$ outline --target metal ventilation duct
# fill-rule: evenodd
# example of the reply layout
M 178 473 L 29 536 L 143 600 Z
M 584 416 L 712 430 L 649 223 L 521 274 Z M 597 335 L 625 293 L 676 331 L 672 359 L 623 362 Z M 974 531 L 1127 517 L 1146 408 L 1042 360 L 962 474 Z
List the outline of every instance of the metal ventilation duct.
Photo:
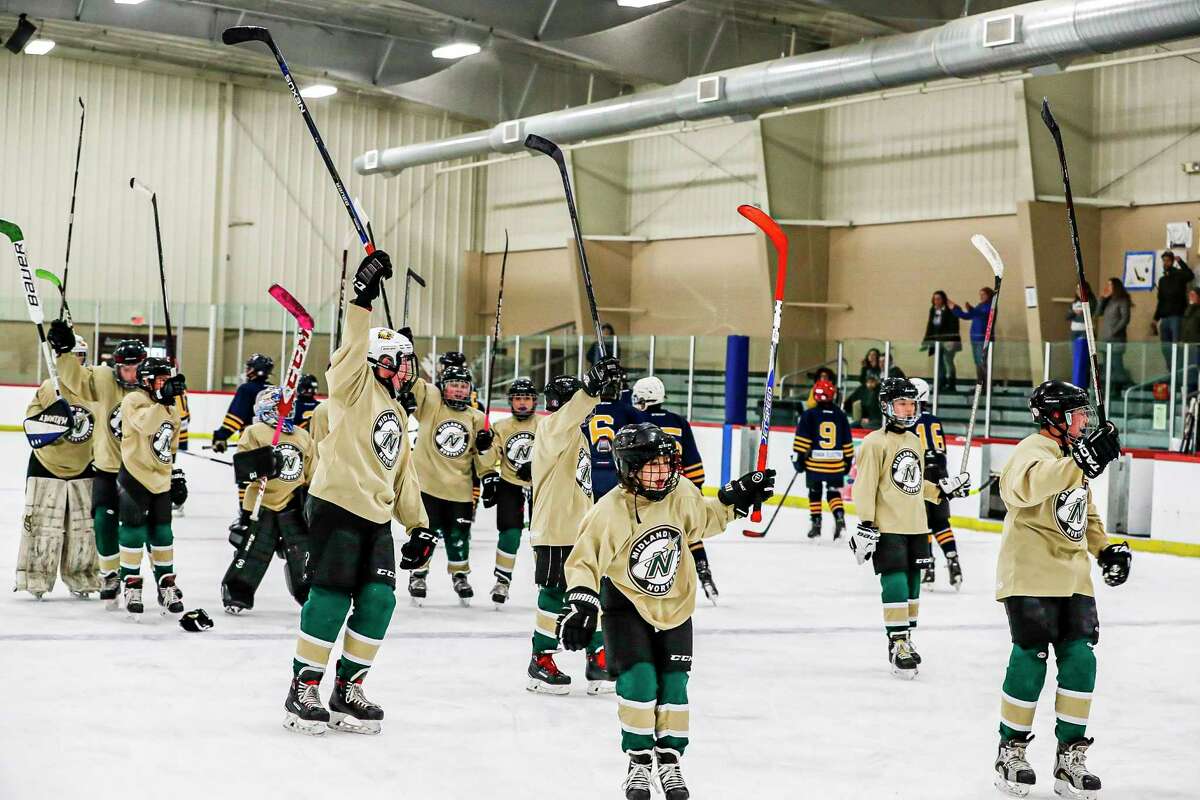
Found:
M 958 19 L 936 28 L 737 68 L 713 75 L 691 77 L 671 86 L 499 124 L 493 128 L 448 139 L 366 152 L 353 161 L 359 174 L 394 173 L 410 167 L 473 156 L 520 151 L 525 135 L 533 132 L 564 144 L 682 121 L 757 114 L 767 110 L 946 78 L 965 78 L 1065 61 L 1074 57 L 1107 53 L 1200 34 L 1200 0 L 1044 0 Z

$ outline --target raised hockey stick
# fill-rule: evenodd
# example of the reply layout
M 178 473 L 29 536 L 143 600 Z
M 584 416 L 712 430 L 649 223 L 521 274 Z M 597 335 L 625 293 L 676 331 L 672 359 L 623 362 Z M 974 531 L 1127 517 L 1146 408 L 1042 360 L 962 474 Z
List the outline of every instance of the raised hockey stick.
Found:
M 292 77 L 287 64 L 281 52 L 275 43 L 268 29 L 257 26 L 235 26 L 226 29 L 221 36 L 225 45 L 233 45 L 253 41 L 261 42 L 269 47 L 277 62 L 283 77 L 292 93 L 294 102 L 301 114 L 338 192 L 340 198 L 350 217 L 365 251 L 369 256 L 376 249 L 356 211 L 322 138 Z
M 585 288 L 588 301 L 600 358 L 607 357 L 607 351 L 598 316 L 598 310 L 576 208 L 564 156 L 559 146 L 550 140 L 535 134 L 529 134 L 524 141 L 525 147 L 551 157 L 556 163 L 560 173 L 570 217 Z
M 295 318 L 297 325 L 296 339 L 276 410 L 277 421 L 272 440 L 272 448 L 278 445 L 282 432 L 284 421 L 291 413 L 298 383 L 302 375 L 302 370 L 310 342 L 314 325 L 313 319 L 298 300 L 279 284 L 273 284 L 269 289 L 269 294 L 283 306 L 285 310 Z M 265 476 L 259 480 L 259 487 L 251 517 L 254 522 L 258 520 L 263 498 L 268 480 Z
M 346 275 L 348 255 L 348 249 L 343 249 L 340 280 L 339 287 L 334 335 L 333 351 L 340 349 L 342 336 L 342 325 L 345 303 L 345 295 Z
M 506 240 L 499 281 L 494 327 L 487 372 L 487 383 L 485 393 L 485 429 L 490 429 L 490 411 L 495 362 L 501 328 L 502 301 L 506 268 L 509 246 L 509 236 L 506 228 L 505 232 Z
M 72 324 L 72 317 L 66 300 L 65 287 L 63 283 L 58 276 L 48 270 L 42 269 L 35 269 L 35 276 L 40 279 L 44 280 L 54 286 L 60 295 L 60 319 L 64 319 L 69 325 Z
M 383 303 L 387 328 L 395 330 L 385 281 L 380 283 L 380 293 Z M 370 242 L 374 247 L 375 238 L 369 218 L 366 223 Z M 366 218 L 365 211 L 361 215 Z
M 160 219 L 156 193 L 132 176 L 129 182 L 130 188 L 148 197 L 152 206 L 154 222 L 163 306 L 167 357 L 177 369 L 178 365 L 176 359 L 176 345 L 170 318 L 168 296 L 166 281 Z
M 749 529 L 743 529 L 743 535 L 752 538 L 765 538 L 784 505 L 797 478 L 800 473 L 794 471 L 792 476 L 783 494 L 779 499 L 777 507 L 769 521 L 767 526 L 761 531 Z
M 41 350 L 56 397 L 51 405 L 24 421 L 23 428 L 31 448 L 37 449 L 53 443 L 73 428 L 74 420 L 70 406 L 62 397 L 57 370 L 44 331 L 44 308 L 40 300 L 35 279 L 30 266 L 22 231 L 16 224 L 0 219 L 0 230 L 12 243 L 16 257 L 29 317 L 37 328 Z
M 1052 112 L 1047 98 L 1043 98 L 1041 115 L 1054 140 L 1061 169 L 1071 242 L 1076 270 L 1077 283 L 1080 299 L 1084 306 L 1083 317 L 1090 364 L 1090 380 L 1096 399 L 1096 408 L 1100 426 L 1104 426 L 1107 421 L 1106 407 L 1099 381 L 1099 369 L 1096 342 L 1090 310 L 1091 299 L 1088 295 L 1084 268 L 1079 240 L 1078 227 L 1065 152 L 1061 132 Z
M 403 304 L 402 327 L 408 327 L 409 322 L 409 304 L 411 283 L 416 282 L 421 288 L 425 288 L 426 284 L 424 279 L 420 275 L 408 267 L 405 280 L 405 291 Z
M 60 288 L 62 303 L 60 310 L 60 319 L 65 318 L 69 325 L 71 321 L 70 311 L 66 301 L 66 285 L 68 280 L 70 259 L 78 180 L 86 110 L 82 97 L 76 97 L 81 109 L 79 130 L 70 209 L 68 221 L 68 229 L 62 281 Z
M 787 237 L 777 223 L 759 208 L 743 204 L 738 207 L 738 212 L 761 230 L 771 242 L 777 254 L 777 267 L 771 340 L 769 351 L 768 371 L 764 394 L 760 439 L 756 469 L 763 470 L 767 467 L 768 444 L 772 411 L 776 364 L 786 281 L 788 248 Z M 756 506 L 751 515 L 752 522 L 760 522 L 762 518 L 761 506 Z
M 971 239 L 972 244 L 988 262 L 994 274 L 993 296 L 985 330 L 983 366 L 978 372 L 965 438 L 960 473 L 966 472 L 980 399 L 988 377 L 986 366 L 990 360 L 994 336 L 994 325 L 996 317 L 1004 268 L 1003 260 L 984 234 L 974 234 Z

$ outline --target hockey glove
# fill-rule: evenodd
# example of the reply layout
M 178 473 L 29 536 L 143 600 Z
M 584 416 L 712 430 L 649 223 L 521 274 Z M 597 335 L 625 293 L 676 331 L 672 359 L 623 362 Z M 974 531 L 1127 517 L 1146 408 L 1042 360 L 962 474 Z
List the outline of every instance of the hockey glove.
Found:
M 415 395 L 411 392 L 406 392 L 398 395 L 397 400 L 405 411 L 407 415 L 411 417 L 415 414 L 417 406 Z
M 869 523 L 860 522 L 855 532 L 848 540 L 849 546 L 856 559 L 857 563 L 861 565 L 870 559 L 876 548 L 879 540 L 879 530 Z
M 598 397 L 605 393 L 614 397 L 619 393 L 621 384 L 625 377 L 625 373 L 617 359 L 611 356 L 606 356 L 590 368 L 583 378 L 583 389 L 590 397 Z
M 401 548 L 401 557 L 400 568 L 404 570 L 419 569 L 429 561 L 436 547 L 437 541 L 436 535 L 429 528 L 414 527 L 408 531 L 409 539 Z
M 176 468 L 172 470 L 170 488 L 170 499 L 173 506 L 178 507 L 183 505 L 186 501 L 188 497 L 188 489 L 185 475 L 182 469 Z
M 772 496 L 776 472 L 772 468 L 767 470 L 750 472 L 728 483 L 718 491 L 718 499 L 725 505 L 735 507 L 735 517 L 745 517 L 752 507 L 760 505 Z
M 938 486 L 943 496 L 948 499 L 961 498 L 969 496 L 970 490 L 970 475 L 964 472 L 955 476 L 942 478 L 938 482 Z
M 500 478 L 498 473 L 492 472 L 484 475 L 480 478 L 481 486 L 481 501 L 484 508 L 490 508 L 496 505 L 497 499 L 497 494 Z
M 493 433 L 489 430 L 485 429 L 478 432 L 476 438 L 475 448 L 477 453 L 482 454 L 491 448 L 493 441 Z
M 71 351 L 75 346 L 75 335 L 70 325 L 62 320 L 53 320 L 50 325 L 46 336 L 48 344 L 57 356 Z
M 161 388 L 154 393 L 154 399 L 161 404 L 167 406 L 174 405 L 176 398 L 184 395 L 187 389 L 185 376 L 181 374 L 177 374 L 166 379 Z
M 532 462 L 531 461 L 520 464 L 516 469 L 515 472 L 518 478 L 523 481 L 530 482 L 532 481 Z
M 804 473 L 806 469 L 805 465 L 806 461 L 805 457 L 798 453 L 792 460 L 792 464 L 796 473 Z
M 353 283 L 353 287 L 356 294 L 352 302 L 362 308 L 370 310 L 373 302 L 379 295 L 382 281 L 391 277 L 393 272 L 390 258 L 388 254 L 381 250 L 377 250 L 362 260 L 356 272 Z
M 1108 545 L 1098 553 L 1097 560 L 1101 568 L 1105 583 L 1110 586 L 1118 586 L 1123 584 L 1128 578 L 1131 566 L 1132 554 L 1127 542 Z
M 1094 479 L 1100 475 L 1108 464 L 1120 457 L 1120 444 L 1117 430 L 1113 422 L 1109 421 L 1101 427 L 1086 436 L 1071 443 L 1070 454 L 1087 478 Z
M 213 620 L 201 607 L 192 611 L 187 612 L 180 617 L 179 624 L 185 631 L 192 632 L 202 632 L 211 629 L 214 625 Z
M 228 446 L 228 438 L 217 438 L 222 429 L 219 429 L 213 432 L 212 437 L 212 443 L 211 448 L 214 453 L 226 453 Z
M 262 480 L 278 477 L 281 472 L 283 464 L 283 457 L 268 444 L 253 450 L 241 451 L 234 455 L 233 460 L 236 482 L 248 484 Z
M 576 587 L 569 590 L 565 599 L 566 607 L 559 617 L 557 623 L 558 635 L 564 648 L 573 651 L 582 649 L 589 644 L 596 631 L 599 617 L 599 598 L 596 593 L 585 587 Z
M 245 542 L 251 526 L 251 512 L 242 508 L 239 513 L 239 518 L 228 527 L 229 534 L 228 540 L 231 545 L 240 550 Z

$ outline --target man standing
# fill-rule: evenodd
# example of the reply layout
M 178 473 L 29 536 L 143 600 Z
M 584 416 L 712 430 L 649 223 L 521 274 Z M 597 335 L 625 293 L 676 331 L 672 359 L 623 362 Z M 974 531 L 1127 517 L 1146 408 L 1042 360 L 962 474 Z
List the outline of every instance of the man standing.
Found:
M 1157 285 L 1157 303 L 1151 327 L 1151 333 L 1159 335 L 1165 362 L 1170 365 L 1171 345 L 1181 340 L 1180 335 L 1183 315 L 1188 302 L 1187 297 L 1188 288 L 1196 275 L 1181 258 L 1177 259 L 1174 253 L 1168 250 L 1162 253 L 1163 274 Z

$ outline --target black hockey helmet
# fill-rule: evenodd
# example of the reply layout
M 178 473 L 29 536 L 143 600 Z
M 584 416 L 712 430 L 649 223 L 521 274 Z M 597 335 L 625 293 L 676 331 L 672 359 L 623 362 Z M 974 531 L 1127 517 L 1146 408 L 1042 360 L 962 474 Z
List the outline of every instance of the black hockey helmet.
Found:
M 141 341 L 134 339 L 126 339 L 117 343 L 112 355 L 112 362 L 118 368 L 114 370 L 117 383 L 124 388 L 133 389 L 138 387 L 137 377 L 133 382 L 125 381 L 121 376 L 120 366 L 138 366 L 147 358 L 147 351 L 145 346 Z
M 460 351 L 448 351 L 438 356 L 437 367 L 437 376 L 440 380 L 441 373 L 448 367 L 453 366 L 467 368 L 467 361 L 464 353 Z
M 299 380 L 297 384 L 297 395 L 302 398 L 307 399 L 314 399 L 318 388 L 318 380 L 316 376 L 312 374 L 304 374 Z
M 168 358 L 151 356 L 146 358 L 138 365 L 137 374 L 137 381 L 139 386 L 155 396 L 153 384 L 155 377 L 170 377 L 175 372 Z
M 437 386 L 442 391 L 444 403 L 452 409 L 460 411 L 466 409 L 470 402 L 470 394 L 473 387 L 473 377 L 469 369 L 464 366 L 451 364 L 445 367 L 442 371 L 437 381 Z M 445 385 L 451 382 L 465 382 L 468 386 L 467 396 L 461 400 L 453 400 L 445 396 Z
M 1042 427 L 1048 427 L 1065 437 L 1070 426 L 1069 413 L 1082 409 L 1087 410 L 1091 417 L 1089 396 L 1086 390 L 1068 382 L 1059 380 L 1050 380 L 1044 382 L 1034 389 L 1029 398 L 1029 407 L 1035 421 Z
M 679 452 L 674 438 L 652 423 L 645 422 L 622 427 L 613 439 L 613 456 L 620 483 L 627 491 L 654 501 L 664 499 L 678 485 L 681 468 Z M 649 487 L 643 484 L 638 474 L 642 467 L 658 457 L 668 458 L 669 472 L 662 485 Z
M 916 423 L 919 413 L 917 388 L 909 379 L 901 377 L 889 377 L 882 380 L 879 391 L 879 398 L 882 414 L 888 422 L 904 428 L 912 427 Z M 894 410 L 894 402 L 901 399 L 911 399 L 914 403 L 914 414 L 906 416 L 898 416 Z
M 582 383 L 577 377 L 570 375 L 560 375 L 553 378 L 545 387 L 543 391 L 545 397 L 547 410 L 551 412 L 556 411 L 570 400 L 576 392 L 582 389 Z
M 511 382 L 508 392 L 508 396 L 511 409 L 514 417 L 518 419 L 526 419 L 533 415 L 533 409 L 536 409 L 538 393 L 534 384 L 529 378 L 522 377 L 518 377 Z M 517 397 L 529 397 L 533 399 L 533 408 L 529 412 L 519 413 L 512 406 L 512 400 Z
M 274 360 L 269 356 L 259 353 L 252 353 L 245 363 L 247 380 L 267 380 L 273 371 L 274 367 Z

